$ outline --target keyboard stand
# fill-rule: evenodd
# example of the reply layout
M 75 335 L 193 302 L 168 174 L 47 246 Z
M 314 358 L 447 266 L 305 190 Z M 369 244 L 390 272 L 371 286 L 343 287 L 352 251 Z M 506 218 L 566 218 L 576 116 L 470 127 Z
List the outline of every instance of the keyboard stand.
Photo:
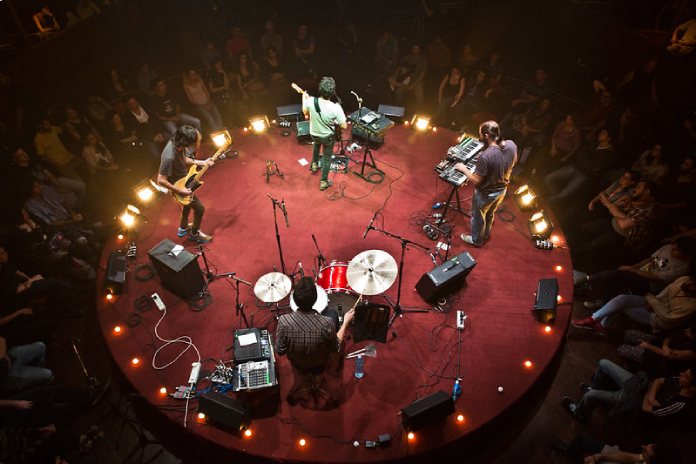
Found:
M 461 209 L 461 201 L 458 190 L 460 186 L 452 185 L 452 188 L 444 206 L 443 217 L 439 220 L 443 223 L 447 215 L 448 210 L 452 209 L 470 218 L 471 218 L 471 214 Z M 453 204 L 452 200 L 456 197 L 456 204 Z
M 364 175 L 365 168 L 367 164 L 369 166 L 379 173 L 383 175 L 385 173 L 376 166 L 371 150 L 369 146 L 370 142 L 370 136 L 375 135 L 377 133 L 367 126 L 357 123 L 355 123 L 356 126 L 361 128 L 367 133 L 367 137 L 365 141 L 363 150 L 364 152 L 363 161 L 362 159 L 360 173 L 353 171 L 354 174 L 366 181 L 372 182 L 369 177 Z M 367 160 L 369 155 L 369 163 Z

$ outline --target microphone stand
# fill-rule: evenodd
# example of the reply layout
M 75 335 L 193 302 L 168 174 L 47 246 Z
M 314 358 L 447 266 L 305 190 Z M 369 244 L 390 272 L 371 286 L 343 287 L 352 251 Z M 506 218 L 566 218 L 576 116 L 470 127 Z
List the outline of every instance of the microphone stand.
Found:
M 232 279 L 236 281 L 234 285 L 236 294 L 235 299 L 235 315 L 239 318 L 240 315 L 247 329 L 251 327 L 250 326 L 245 314 L 244 309 L 244 304 L 240 302 L 240 283 L 244 283 L 245 285 L 252 286 L 251 282 L 245 280 L 234 276 L 231 276 Z M 225 351 L 229 351 L 233 349 L 234 343 L 225 349 Z
M 396 303 L 393 303 L 389 297 L 385 294 L 383 295 L 389 304 L 394 310 L 387 327 L 391 327 L 396 317 L 402 317 L 403 313 L 424 312 L 428 312 L 429 308 L 415 308 L 403 309 L 400 304 L 404 262 L 406 249 L 409 244 L 424 251 L 428 254 L 432 252 L 429 248 L 414 242 L 403 237 L 373 226 L 368 228 L 377 231 L 389 237 L 399 240 L 401 244 L 401 253 L 398 273 L 397 296 Z M 395 331 L 393 335 L 397 335 Z
M 312 239 L 314 243 L 317 250 L 318 255 L 317 257 L 318 271 L 321 271 L 326 263 L 326 259 L 323 255 L 321 251 L 314 235 L 313 233 L 312 235 Z M 318 274 L 318 272 L 314 275 Z
M 205 284 L 202 290 L 198 294 L 199 298 L 203 298 L 207 295 L 210 296 L 210 293 L 208 291 L 209 284 L 214 280 L 218 278 L 229 278 L 234 276 L 237 272 L 213 273 L 211 270 L 204 249 L 203 244 L 198 244 L 197 247 L 198 251 L 198 255 L 202 257 L 204 264 L 205 268 L 204 273 Z
M 280 259 L 281 265 L 281 269 L 283 274 L 287 274 L 283 256 L 281 241 L 279 231 L 277 216 L 277 207 L 280 207 L 281 202 L 274 198 L 269 194 L 266 195 L 272 200 L 273 206 L 273 211 L 275 227 L 275 232 L 276 238 Z

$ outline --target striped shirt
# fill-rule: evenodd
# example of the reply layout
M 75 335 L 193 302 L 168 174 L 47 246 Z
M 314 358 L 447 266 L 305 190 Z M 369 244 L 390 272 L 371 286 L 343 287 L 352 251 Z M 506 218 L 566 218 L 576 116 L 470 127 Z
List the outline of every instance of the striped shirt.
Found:
M 279 355 L 287 355 L 294 367 L 301 369 L 309 369 L 325 365 L 328 361 L 331 354 L 339 351 L 340 347 L 333 321 L 329 318 L 321 315 L 315 311 L 307 312 L 297 310 L 292 313 L 283 315 L 279 318 L 276 336 L 276 350 Z
M 665 417 L 677 414 L 682 415 L 688 415 L 693 413 L 696 403 L 694 398 L 681 396 L 679 392 L 681 388 L 679 384 L 679 377 L 669 377 L 664 380 L 664 382 L 656 395 L 656 400 L 662 405 L 658 408 L 653 410 L 653 415 L 660 417 Z

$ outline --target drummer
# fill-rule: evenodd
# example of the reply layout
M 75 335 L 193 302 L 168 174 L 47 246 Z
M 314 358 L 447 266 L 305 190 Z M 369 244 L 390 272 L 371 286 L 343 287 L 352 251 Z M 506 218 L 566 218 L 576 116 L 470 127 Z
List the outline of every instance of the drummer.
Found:
M 342 323 L 338 329 L 338 312 L 331 308 L 323 308 L 321 315 L 313 306 L 317 300 L 317 290 L 313 279 L 309 277 L 303 277 L 297 284 L 293 292 L 293 298 L 298 310 L 279 317 L 276 336 L 276 352 L 280 355 L 287 355 L 294 368 L 305 371 L 324 367 L 328 362 L 331 354 L 339 351 L 347 328 L 354 316 L 354 307 L 344 314 Z

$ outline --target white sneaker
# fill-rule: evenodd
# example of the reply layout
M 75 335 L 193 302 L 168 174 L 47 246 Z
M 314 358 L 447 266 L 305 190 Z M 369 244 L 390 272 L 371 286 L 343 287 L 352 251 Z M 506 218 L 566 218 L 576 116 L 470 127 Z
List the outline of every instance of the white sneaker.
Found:
M 476 247 L 480 247 L 481 245 L 475 243 L 471 235 L 461 234 L 460 237 L 464 242 L 471 245 Z

